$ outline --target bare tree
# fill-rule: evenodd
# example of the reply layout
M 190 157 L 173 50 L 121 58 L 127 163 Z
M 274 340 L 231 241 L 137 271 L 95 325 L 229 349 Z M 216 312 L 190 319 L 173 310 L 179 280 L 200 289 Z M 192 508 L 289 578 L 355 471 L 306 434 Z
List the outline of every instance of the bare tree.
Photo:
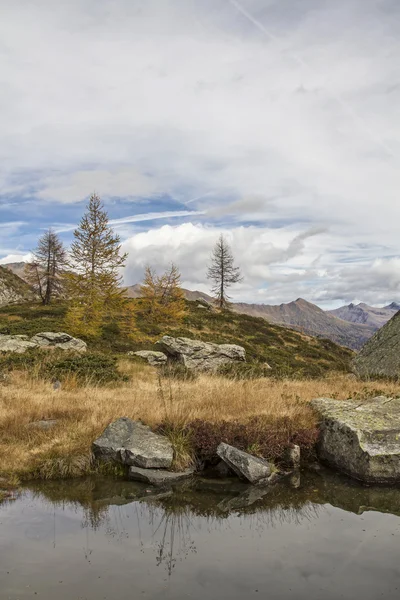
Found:
M 58 236 L 53 230 L 49 229 L 39 239 L 37 247 L 33 252 L 33 261 L 27 264 L 25 270 L 25 277 L 39 295 L 44 305 L 48 305 L 56 297 L 62 295 L 63 281 L 63 275 L 67 262 L 67 256 L 66 251 L 62 242 Z
M 212 293 L 220 309 L 227 308 L 229 304 L 229 297 L 227 293 L 228 288 L 235 283 L 242 281 L 242 278 L 239 267 L 234 266 L 234 258 L 230 247 L 223 235 L 221 235 L 214 248 L 211 258 L 211 263 L 208 269 L 207 276 L 213 283 Z

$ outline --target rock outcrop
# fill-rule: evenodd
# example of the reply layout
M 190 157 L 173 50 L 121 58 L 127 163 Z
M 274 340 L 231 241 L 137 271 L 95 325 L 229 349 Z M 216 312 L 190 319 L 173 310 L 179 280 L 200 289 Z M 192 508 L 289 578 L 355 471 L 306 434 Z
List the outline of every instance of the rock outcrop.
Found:
M 325 462 L 352 477 L 365 483 L 400 483 L 400 399 L 394 399 L 383 397 L 378 397 L 362 403 L 353 401 L 342 401 L 325 398 L 314 399 L 311 403 L 320 416 L 320 424 L 321 430 L 318 450 L 320 458 Z
M 128 352 L 128 356 L 137 356 L 145 360 L 152 366 L 159 366 L 167 362 L 167 355 L 162 352 L 143 350 L 144 351 Z
M 85 342 L 79 339 L 73 337 L 68 334 L 64 333 L 43 332 L 36 335 L 29 339 L 29 337 L 25 335 L 0 335 L 0 352 L 10 352 L 23 353 L 30 349 L 37 348 L 56 347 L 66 351 L 86 352 L 87 346 Z
M 173 484 L 192 477 L 194 473 L 194 469 L 188 469 L 182 472 L 178 472 L 168 471 L 164 469 L 145 469 L 135 466 L 131 466 L 128 471 L 128 475 L 130 479 L 147 483 L 159 487 L 169 486 Z
M 105 429 L 103 433 L 93 444 L 93 452 L 97 458 L 106 461 L 120 462 L 125 465 L 139 467 L 145 469 L 167 469 L 171 467 L 173 459 L 173 449 L 171 444 L 167 438 L 161 435 L 152 432 L 150 428 L 139 421 L 134 421 L 128 418 L 124 417 L 113 422 Z
M 218 456 L 242 479 L 254 484 L 267 482 L 269 477 L 271 474 L 271 467 L 267 461 L 253 456 L 225 443 L 221 443 L 217 449 Z
M 23 353 L 30 349 L 38 347 L 37 345 L 29 340 L 28 336 L 22 335 L 0 335 L 0 352 L 8 352 Z
M 0 306 L 3 306 L 11 304 L 20 303 L 27 301 L 31 301 L 35 299 L 35 295 L 29 285 L 19 277 L 7 269 L 0 265 Z
M 36 344 L 40 347 L 56 347 L 65 350 L 70 350 L 80 352 L 86 352 L 87 348 L 87 344 L 82 340 L 73 337 L 67 333 L 59 332 L 41 332 L 32 337 L 30 341 Z
M 353 362 L 353 367 L 356 374 L 362 377 L 373 377 L 382 376 L 392 378 L 400 378 L 400 312 L 399 312 L 389 321 L 364 345 L 359 353 L 355 358 Z
M 216 371 L 220 366 L 235 362 L 242 362 L 246 360 L 245 351 L 243 347 L 233 344 L 222 344 L 220 345 L 182 337 L 178 338 L 174 338 L 169 336 L 164 336 L 158 343 L 161 348 L 169 358 L 182 364 L 189 369 L 201 371 Z

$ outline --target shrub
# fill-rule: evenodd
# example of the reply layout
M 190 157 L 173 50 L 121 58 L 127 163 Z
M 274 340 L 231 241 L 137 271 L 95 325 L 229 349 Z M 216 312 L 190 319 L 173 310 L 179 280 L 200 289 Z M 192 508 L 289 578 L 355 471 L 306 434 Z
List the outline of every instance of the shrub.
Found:
M 264 416 L 253 416 L 245 422 L 229 421 L 222 421 L 214 423 L 198 419 L 188 424 L 186 428 L 189 434 L 194 451 L 199 460 L 206 463 L 215 464 L 218 459 L 216 452 L 219 444 L 224 442 L 244 451 L 248 451 L 251 448 L 257 448 L 257 455 L 272 460 L 283 461 L 286 450 L 294 444 L 298 444 L 301 448 L 303 457 L 307 457 L 313 450 L 318 437 L 318 428 L 299 429 L 286 417 L 272 420 Z
M 127 377 L 123 375 L 118 371 L 117 362 L 117 358 L 109 355 L 97 354 L 89 354 L 69 356 L 46 364 L 44 371 L 47 376 L 61 381 L 71 375 L 75 376 L 79 383 L 88 384 L 104 385 L 108 383 L 126 381 Z

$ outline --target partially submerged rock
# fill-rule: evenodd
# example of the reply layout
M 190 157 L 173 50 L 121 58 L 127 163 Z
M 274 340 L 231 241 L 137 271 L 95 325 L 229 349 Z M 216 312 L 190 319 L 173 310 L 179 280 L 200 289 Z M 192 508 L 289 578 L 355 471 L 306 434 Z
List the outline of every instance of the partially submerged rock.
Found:
M 30 339 L 25 335 L 0 335 L 0 352 L 8 352 L 25 353 L 27 350 L 35 348 L 56 347 L 67 351 L 85 352 L 87 348 L 86 343 L 65 333 L 44 332 L 37 334 Z
M 220 345 L 182 337 L 176 338 L 168 336 L 164 336 L 158 343 L 163 351 L 172 359 L 184 365 L 186 368 L 201 371 L 216 371 L 220 366 L 236 362 L 244 362 L 246 358 L 244 347 L 232 344 L 222 344 Z
M 104 461 L 113 461 L 121 462 L 126 465 L 139 467 L 147 469 L 152 468 L 163 469 L 167 469 L 171 467 L 173 459 L 173 449 L 171 444 L 167 438 L 151 431 L 149 427 L 144 425 L 139 421 L 134 421 L 128 418 L 124 417 L 113 422 L 105 429 L 103 433 L 93 444 L 93 451 L 96 457 Z
M 143 351 L 129 352 L 128 351 L 128 355 L 133 356 L 137 356 L 147 361 L 150 365 L 155 366 L 164 365 L 167 361 L 167 356 L 163 352 L 144 350 Z
M 318 449 L 320 458 L 332 466 L 362 482 L 371 483 L 400 483 L 400 399 L 378 397 L 362 403 L 353 401 L 342 401 L 325 398 L 314 399 L 311 403 L 320 415 L 321 419 L 321 431 Z
M 267 482 L 268 478 L 271 474 L 271 467 L 267 461 L 253 456 L 225 443 L 221 443 L 217 449 L 217 454 L 240 478 L 244 479 L 253 484 L 262 483 Z
M 163 469 L 145 469 L 135 466 L 131 466 L 128 473 L 130 479 L 147 483 L 155 486 L 164 487 L 192 477 L 194 473 L 194 469 L 188 469 L 183 472 L 174 472 Z

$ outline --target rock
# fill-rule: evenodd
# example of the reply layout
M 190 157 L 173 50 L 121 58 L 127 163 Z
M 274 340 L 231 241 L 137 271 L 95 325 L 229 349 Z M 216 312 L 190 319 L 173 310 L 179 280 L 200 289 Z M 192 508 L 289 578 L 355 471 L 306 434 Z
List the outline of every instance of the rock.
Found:
M 164 336 L 158 343 L 164 352 L 171 358 L 179 362 L 189 369 L 193 369 L 201 371 L 216 371 L 221 365 L 237 362 L 242 362 L 246 360 L 245 351 L 243 347 L 232 344 L 224 344 L 220 345 L 187 338 L 175 338 L 168 336 Z
M 244 479 L 253 484 L 265 482 L 271 474 L 271 469 L 269 463 L 266 461 L 253 456 L 245 452 L 239 450 L 225 443 L 221 443 L 217 449 L 217 454 L 240 478 Z
M 10 352 L 23 353 L 32 348 L 53 347 L 57 347 L 66 350 L 73 350 L 79 352 L 85 352 L 87 346 L 84 341 L 74 338 L 68 334 L 62 333 L 45 332 L 37 334 L 30 339 L 25 335 L 0 335 L 0 352 Z
M 299 446 L 297 445 L 293 445 L 292 447 L 288 448 L 286 452 L 285 451 L 284 461 L 288 466 L 294 469 L 296 469 L 300 468 L 301 456 L 301 450 Z
M 353 369 L 358 376 L 363 377 L 379 377 L 400 378 L 400 311 L 380 329 L 375 334 L 362 348 L 353 361 Z
M 352 401 L 341 401 L 325 398 L 314 399 L 311 404 L 321 417 L 321 432 L 318 447 L 319 457 L 325 462 L 352 477 L 366 483 L 400 483 L 400 399 L 394 399 L 383 397 L 378 397 L 363 403 Z
M 27 340 L 26 336 L 0 335 L 0 352 L 7 352 L 24 353 L 28 350 L 32 348 L 36 348 L 38 346 L 32 342 Z
M 142 358 L 147 361 L 150 365 L 154 366 L 158 366 L 167 363 L 167 356 L 162 352 L 153 351 L 149 351 L 143 350 L 144 351 L 128 352 L 128 355 L 135 356 Z
M 30 341 L 40 347 L 56 347 L 65 350 L 70 350 L 80 352 L 86 352 L 87 344 L 82 340 L 73 337 L 67 333 L 59 332 L 41 332 L 32 337 Z
M 237 496 L 232 498 L 227 498 L 218 503 L 218 509 L 224 512 L 228 512 L 240 510 L 246 508 L 263 499 L 271 490 L 269 487 L 251 487 L 247 489 Z
M 163 468 L 167 469 L 171 466 L 173 458 L 173 449 L 171 444 L 167 438 L 151 431 L 149 427 L 144 425 L 139 421 L 134 421 L 128 418 L 124 417 L 112 423 L 105 429 L 103 433 L 93 444 L 93 451 L 96 457 L 102 460 L 109 461 L 117 461 L 130 466 L 137 466 L 143 468 Z
M 189 469 L 183 472 L 173 472 L 162 469 L 146 469 L 135 466 L 130 466 L 128 474 L 129 478 L 133 480 L 140 481 L 156 486 L 163 487 L 173 484 L 192 477 L 194 473 L 194 469 Z
M 42 430 L 50 429 L 57 425 L 58 421 L 57 419 L 50 419 L 46 420 L 42 420 L 31 422 L 27 425 L 28 427 L 38 429 L 44 429 Z

